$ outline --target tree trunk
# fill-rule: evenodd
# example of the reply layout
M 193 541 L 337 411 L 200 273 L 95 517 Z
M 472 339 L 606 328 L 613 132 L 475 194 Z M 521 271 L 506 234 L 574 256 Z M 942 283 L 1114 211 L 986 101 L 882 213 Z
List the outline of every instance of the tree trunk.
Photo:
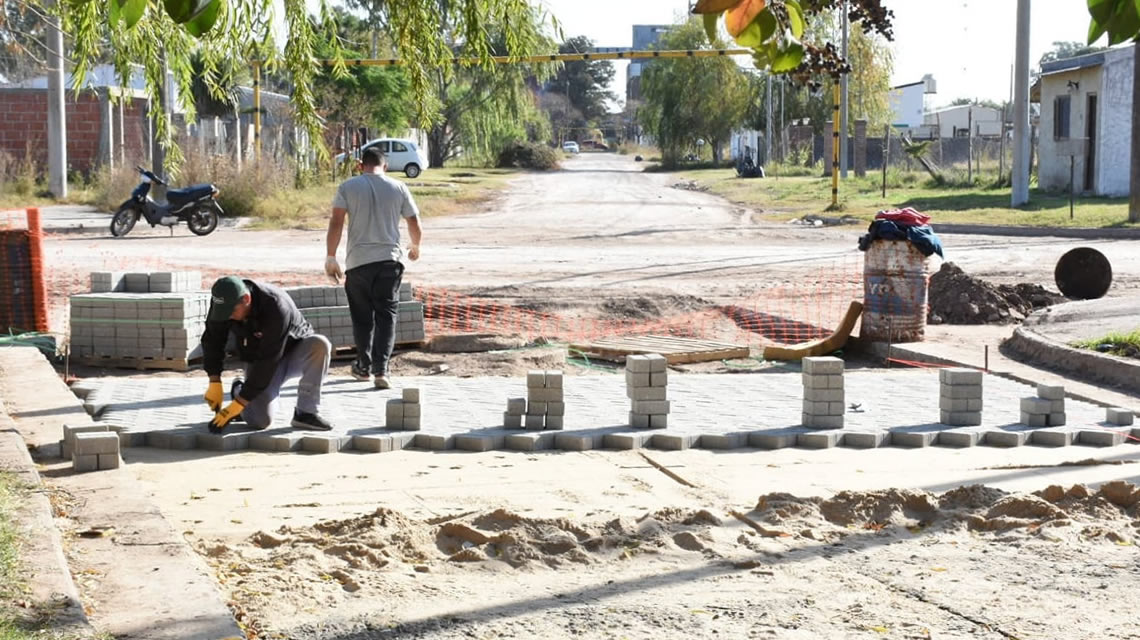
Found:
M 712 148 L 713 164 L 714 168 L 719 168 L 721 159 L 722 147 L 722 142 L 715 140 L 712 143 Z
M 443 167 L 451 151 L 448 139 L 446 125 L 443 123 L 432 125 L 428 135 L 429 145 L 429 164 L 431 168 L 439 168 Z
M 1132 137 L 1130 178 L 1131 194 L 1129 216 L 1129 222 L 1140 222 L 1140 42 L 1134 45 L 1134 63 L 1132 113 Z

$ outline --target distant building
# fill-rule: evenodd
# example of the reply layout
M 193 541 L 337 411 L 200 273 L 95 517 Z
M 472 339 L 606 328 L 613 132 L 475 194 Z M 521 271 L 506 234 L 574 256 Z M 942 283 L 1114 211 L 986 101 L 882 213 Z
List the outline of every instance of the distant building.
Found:
M 672 29 L 674 25 L 633 25 L 633 51 L 641 51 L 657 48 L 662 35 Z M 627 78 L 627 102 L 641 100 L 641 76 L 645 68 L 654 61 L 646 59 L 630 61 Z
M 926 96 L 936 94 L 936 83 L 932 75 L 928 74 L 919 81 L 892 87 L 888 95 L 889 104 L 892 111 L 892 125 L 897 128 L 911 128 L 916 129 L 924 126 L 924 117 L 926 113 Z
M 978 105 L 957 105 L 931 111 L 925 115 L 924 124 L 934 130 L 934 136 L 943 138 L 970 137 L 972 132 L 972 137 L 995 137 L 1000 136 L 1002 128 L 1002 115 L 1000 109 Z
M 1040 86 L 1041 113 L 1039 135 L 1039 185 L 1046 190 L 1068 190 L 1071 167 L 1074 172 L 1073 182 L 1075 191 L 1110 197 L 1129 195 L 1130 187 L 1133 94 L 1134 44 L 1087 55 L 1046 63 L 1042 67 Z

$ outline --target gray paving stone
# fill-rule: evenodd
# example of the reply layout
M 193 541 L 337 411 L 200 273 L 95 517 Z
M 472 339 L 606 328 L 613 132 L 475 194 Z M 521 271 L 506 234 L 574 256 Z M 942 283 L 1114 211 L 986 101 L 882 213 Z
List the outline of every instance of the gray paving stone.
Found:
M 1047 424 L 1052 427 L 1057 426 L 1062 426 L 1066 425 L 1067 419 L 1065 413 L 1050 413 L 1047 418 Z
M 459 450 L 482 452 L 487 451 L 503 449 L 505 445 L 506 432 L 500 433 L 476 434 L 461 434 L 455 436 L 455 448 Z
M 802 369 L 804 374 L 815 375 L 836 375 L 844 373 L 844 361 L 838 358 L 829 356 L 822 357 L 807 357 L 802 359 Z
M 1074 443 L 1076 432 L 1066 429 L 1034 429 L 1030 434 L 1029 439 L 1029 443 L 1036 446 L 1057 447 L 1063 447 L 1070 446 Z
M 1025 445 L 1029 441 L 1030 432 L 1026 430 L 1016 430 L 990 429 L 983 432 L 982 441 L 981 443 L 987 446 L 1011 448 Z
M 352 436 L 338 435 L 306 435 L 301 438 L 301 449 L 306 452 L 322 454 L 335 453 L 350 448 L 353 440 Z
M 554 415 L 548 414 L 545 418 L 545 429 L 550 430 L 562 430 L 564 427 L 564 415 Z
M 390 434 L 392 445 L 392 450 L 395 451 L 403 450 L 414 446 L 417 434 L 406 432 L 396 432 Z
M 931 446 L 934 442 L 939 432 L 932 430 L 890 430 L 890 442 L 891 446 L 906 448 L 923 448 Z
M 509 411 L 503 413 L 503 427 L 509 429 L 521 429 L 523 425 L 523 415 L 514 414 Z
M 603 433 L 591 431 L 578 431 L 576 432 L 564 432 L 556 434 L 555 441 L 555 448 L 565 451 L 587 451 L 602 448 L 605 434 Z
M 1133 411 L 1127 408 L 1114 407 L 1106 409 L 1106 421 L 1113 425 L 1122 426 L 1131 426 L 1134 422 L 1134 415 Z
M 434 451 L 454 449 L 456 436 L 451 434 L 417 433 L 414 441 L 414 447 Z
M 371 433 L 367 434 L 358 434 L 353 436 L 352 443 L 352 448 L 359 451 L 371 453 L 382 453 L 391 452 L 393 443 L 391 435 L 376 433 Z
M 1124 433 L 1106 429 L 1082 429 L 1077 431 L 1076 442 L 1078 444 L 1102 447 L 1122 445 L 1126 439 Z
M 198 432 L 196 440 L 197 448 L 205 450 L 216 451 L 230 451 L 245 450 L 249 448 L 250 433 L 241 433 L 241 432 L 217 434 L 212 434 L 208 432 Z
M 1048 415 L 1052 410 L 1052 402 L 1046 399 L 1035 397 L 1026 397 L 1021 399 L 1020 404 L 1020 408 L 1021 412 L 1033 415 Z
M 97 454 L 85 455 L 73 454 L 72 461 L 72 467 L 75 472 L 90 472 L 99 470 L 98 463 L 99 459 Z
M 940 390 L 940 397 L 955 399 L 974 399 L 983 398 L 983 387 L 980 385 L 957 385 L 953 386 L 943 385 Z
M 549 450 L 554 448 L 556 434 L 553 432 L 526 432 L 528 433 L 508 434 L 505 438 L 504 445 L 506 449 L 514 451 L 534 451 Z
M 1065 397 L 1065 391 L 1063 386 L 1057 385 L 1052 385 L 1038 384 L 1036 388 L 1038 397 L 1050 400 L 1063 400 Z
M 982 413 L 979 411 L 964 411 L 962 412 L 940 411 L 940 422 L 945 425 L 962 427 L 971 426 L 981 426 L 982 422 Z
M 178 430 L 156 431 L 147 432 L 147 445 L 154 448 L 176 450 L 190 450 L 197 447 L 197 437 L 199 431 L 192 429 L 176 429 Z
M 120 439 L 120 448 L 142 447 L 147 446 L 147 434 L 144 432 L 137 432 L 119 431 L 118 435 Z
M 668 414 L 651 414 L 649 417 L 649 429 L 666 429 L 668 426 L 668 422 L 669 418 Z
M 736 433 L 712 434 L 703 434 L 700 438 L 698 445 L 699 448 L 710 450 L 731 450 L 743 448 L 749 446 L 749 432 L 734 432 Z
M 668 450 L 686 450 L 696 445 L 699 440 L 700 436 L 696 434 L 658 433 L 652 435 L 649 446 L 657 449 Z
M 112 470 L 120 467 L 121 460 L 118 453 L 111 454 L 99 454 L 97 457 L 99 470 Z
M 811 432 L 801 433 L 797 435 L 796 446 L 800 448 L 813 449 L 826 449 L 836 447 L 842 434 L 842 431 L 817 431 Z
M 939 380 L 941 384 L 954 386 L 965 385 L 983 385 L 983 372 L 977 370 L 966 368 L 944 368 L 939 371 Z
M 840 445 L 847 448 L 860 449 L 870 449 L 882 447 L 887 443 L 889 433 L 885 431 L 875 431 L 857 432 L 845 431 L 840 441 Z
M 280 432 L 282 431 L 250 434 L 249 447 L 254 450 L 277 452 L 291 452 L 301 450 L 303 435 L 292 431 Z
M 954 448 L 969 448 L 977 445 L 981 439 L 982 435 L 980 431 L 968 429 L 951 429 L 939 433 L 935 441 L 936 445 Z
M 755 431 L 749 434 L 748 441 L 751 446 L 762 449 L 773 450 L 788 448 L 795 445 L 798 435 L 805 432 L 803 429 L 778 429 L 772 430 Z
M 638 431 L 636 432 L 627 432 L 611 433 L 603 435 L 603 441 L 602 448 L 606 449 L 627 450 L 632 450 L 644 448 L 648 445 L 654 436 L 651 432 Z

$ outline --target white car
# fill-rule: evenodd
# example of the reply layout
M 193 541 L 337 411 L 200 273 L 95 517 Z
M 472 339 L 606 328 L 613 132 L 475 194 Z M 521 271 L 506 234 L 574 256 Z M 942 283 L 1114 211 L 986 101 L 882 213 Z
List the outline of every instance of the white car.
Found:
M 567 153 L 571 153 L 576 154 L 580 152 L 580 148 L 577 142 L 571 141 L 565 141 L 562 146 L 562 150 Z
M 416 178 L 428 164 L 428 160 L 416 143 L 410 140 L 385 138 L 370 141 L 362 147 L 360 151 L 370 148 L 378 148 L 388 159 L 388 170 L 394 172 L 403 171 L 408 178 Z M 344 153 L 337 156 L 338 162 L 343 162 L 346 157 Z M 360 152 L 353 152 L 353 157 L 359 160 Z

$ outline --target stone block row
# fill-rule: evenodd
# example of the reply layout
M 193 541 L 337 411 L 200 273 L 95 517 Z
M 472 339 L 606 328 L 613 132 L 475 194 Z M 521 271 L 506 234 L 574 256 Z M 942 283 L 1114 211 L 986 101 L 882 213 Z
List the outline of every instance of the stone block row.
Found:
M 527 373 L 527 398 L 508 398 L 503 425 L 507 429 L 518 429 L 523 428 L 529 431 L 560 430 L 564 428 L 565 412 L 564 380 L 563 371 L 551 370 L 532 370 Z
M 803 387 L 802 422 L 803 427 L 815 429 L 843 429 L 846 406 L 843 375 L 845 369 L 843 359 L 829 357 L 807 357 L 802 360 L 803 371 L 802 376 Z
M 939 379 L 940 395 L 939 399 L 940 423 L 951 426 L 978 426 L 982 424 L 984 372 L 967 368 L 947 368 L 939 371 Z
M 62 457 L 71 461 L 73 470 L 77 472 L 86 472 L 116 469 L 120 466 L 120 437 L 108 424 L 87 424 L 85 425 L 63 425 L 63 437 L 60 443 Z
M 663 429 L 668 427 L 668 417 L 671 411 L 671 405 L 668 399 L 668 376 L 667 359 L 659 354 L 627 355 L 625 364 L 626 394 L 632 404 L 627 421 L 630 426 L 637 429 Z
M 419 388 L 404 388 L 400 398 L 388 400 L 386 404 L 386 427 L 391 430 L 420 431 L 422 423 L 422 415 L 421 394 Z
M 72 355 L 80 358 L 169 359 L 184 360 L 201 356 L 200 341 L 209 305 L 209 293 L 176 293 L 99 293 L 71 295 L 69 299 L 70 319 L 69 343 Z
M 317 332 L 327 337 L 336 349 L 355 346 L 346 290 L 341 286 L 304 286 L 285 289 L 305 317 Z M 423 342 L 426 338 L 424 304 L 413 299 L 414 289 L 410 282 L 401 284 L 396 331 L 396 344 L 407 344 Z
M 90 273 L 90 293 L 112 293 L 116 292 L 139 293 L 158 293 L 197 292 L 203 290 L 201 271 L 171 272 L 140 272 L 102 271 Z
M 1031 427 L 1051 427 L 1062 426 L 1066 425 L 1065 400 L 1065 392 L 1063 386 L 1038 384 L 1036 396 L 1025 397 L 1020 399 L 1020 420 L 1022 424 Z

